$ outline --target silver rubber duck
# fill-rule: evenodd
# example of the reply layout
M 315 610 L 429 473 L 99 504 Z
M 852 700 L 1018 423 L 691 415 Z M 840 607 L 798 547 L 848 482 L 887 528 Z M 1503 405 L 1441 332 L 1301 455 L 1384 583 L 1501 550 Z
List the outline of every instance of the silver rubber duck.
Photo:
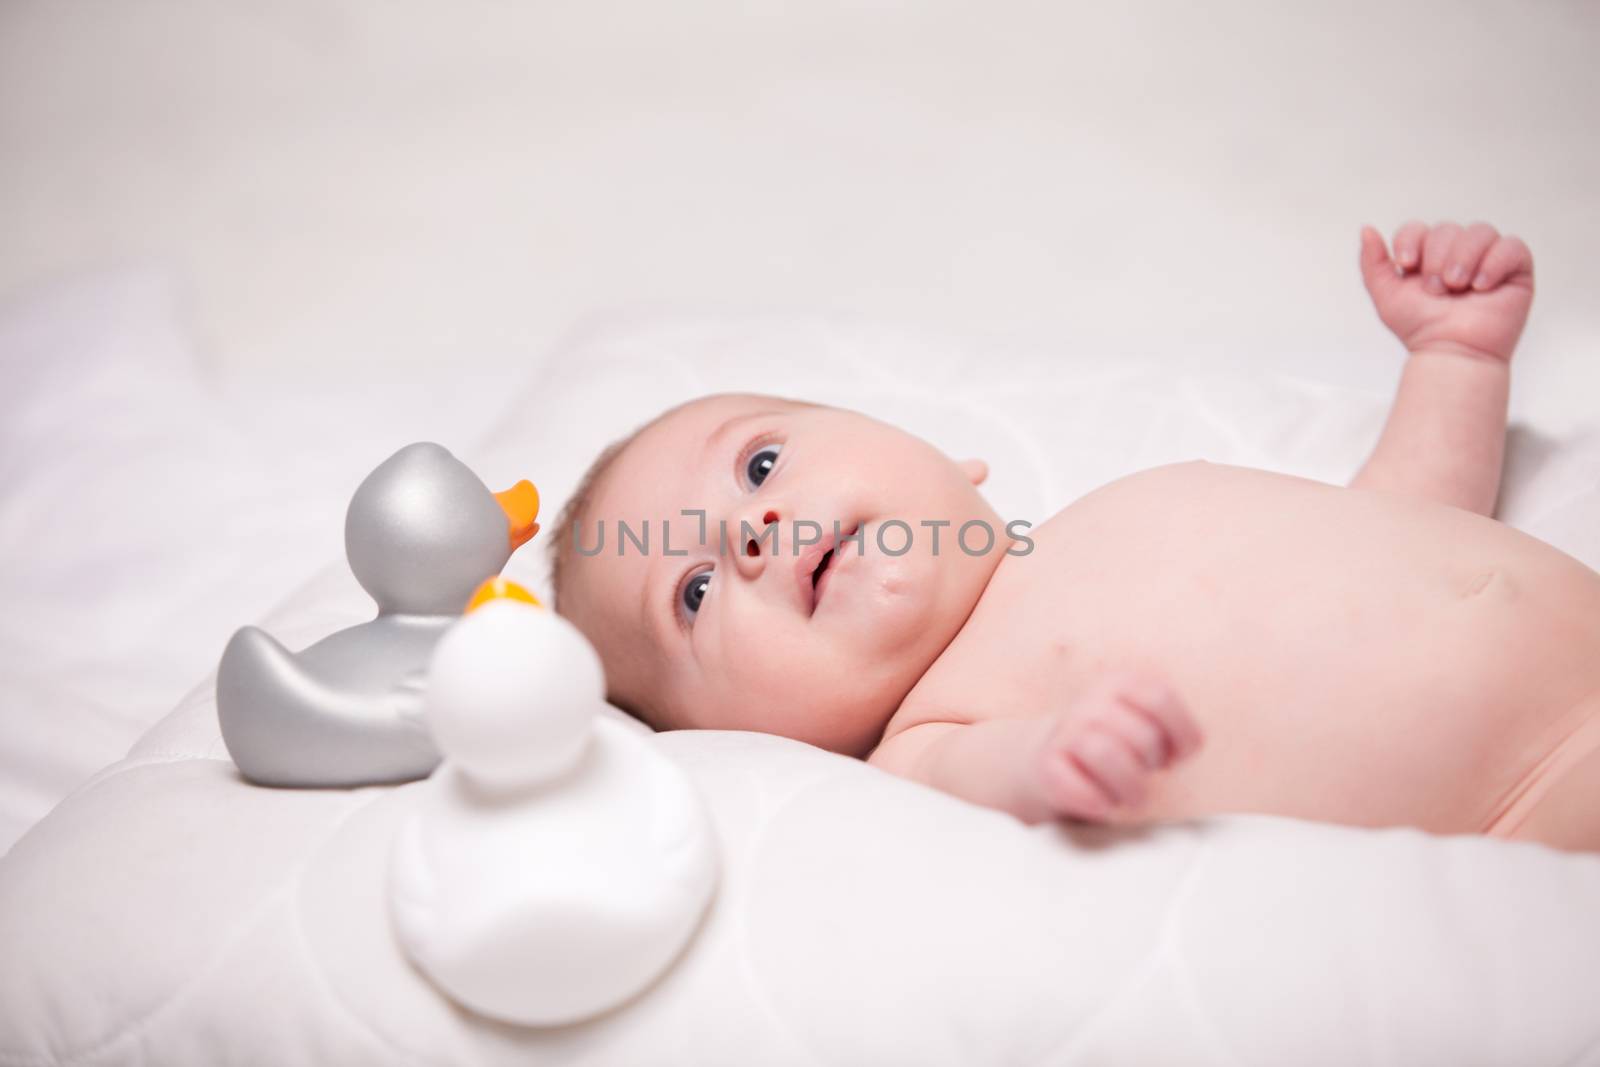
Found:
M 219 662 L 216 696 L 222 737 L 243 776 L 263 786 L 344 787 L 411 780 L 429 775 L 442 758 L 426 726 L 423 703 L 426 667 L 438 638 L 459 618 L 480 584 L 498 575 L 514 550 L 537 533 L 538 493 L 527 480 L 502 493 L 491 493 L 471 470 L 440 445 L 423 442 L 403 447 L 368 475 L 351 498 L 345 525 L 346 556 L 355 578 L 377 603 L 377 618 L 332 634 L 296 653 L 251 625 L 236 631 Z

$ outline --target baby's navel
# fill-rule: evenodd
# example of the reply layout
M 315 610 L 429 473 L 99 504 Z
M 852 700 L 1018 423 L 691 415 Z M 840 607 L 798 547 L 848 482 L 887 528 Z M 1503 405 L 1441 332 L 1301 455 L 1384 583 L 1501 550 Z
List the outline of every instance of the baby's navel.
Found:
M 1487 592 L 1492 592 L 1504 600 L 1514 598 L 1514 587 L 1502 571 L 1490 568 L 1472 572 L 1459 589 L 1460 599 L 1469 599 L 1482 596 Z

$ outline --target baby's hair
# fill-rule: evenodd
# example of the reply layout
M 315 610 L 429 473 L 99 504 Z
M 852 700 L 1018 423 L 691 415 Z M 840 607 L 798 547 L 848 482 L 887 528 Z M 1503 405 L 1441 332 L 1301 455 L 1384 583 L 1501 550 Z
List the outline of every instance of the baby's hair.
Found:
M 546 548 L 550 562 L 551 608 L 561 614 L 561 591 L 566 571 L 572 559 L 572 543 L 575 531 L 584 518 L 600 484 L 616 461 L 641 433 L 684 405 L 680 404 L 669 408 L 627 434 L 604 447 L 582 476 L 572 494 L 560 511 Z M 609 703 L 654 729 L 656 725 L 641 709 L 632 706 L 608 692 L 606 698 Z
M 550 563 L 550 579 L 552 607 L 559 615 L 561 590 L 574 529 L 582 519 L 590 504 L 598 484 L 619 456 L 645 427 L 640 427 L 631 433 L 607 445 L 584 473 L 572 495 L 561 509 L 547 546 Z
M 691 400 L 670 407 L 604 448 L 584 473 L 574 491 L 558 515 L 556 526 L 547 543 L 549 559 L 552 608 L 560 614 L 560 594 L 566 568 L 571 558 L 571 545 L 575 527 L 582 521 L 600 483 L 618 458 L 639 435 L 680 408 L 695 401 Z
M 560 597 L 564 571 L 569 558 L 574 529 L 584 516 L 599 483 L 618 457 L 645 427 L 641 426 L 625 436 L 607 445 L 586 470 L 573 493 L 561 510 L 546 548 L 550 563 L 551 608 L 560 615 Z M 608 692 L 606 699 L 609 703 L 654 729 L 654 725 L 637 709 L 624 703 Z

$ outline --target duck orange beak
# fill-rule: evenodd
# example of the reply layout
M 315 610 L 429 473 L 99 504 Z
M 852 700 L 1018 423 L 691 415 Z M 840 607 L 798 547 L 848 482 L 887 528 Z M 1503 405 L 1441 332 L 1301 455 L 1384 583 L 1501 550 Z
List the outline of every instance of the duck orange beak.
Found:
M 526 480 L 521 480 L 509 489 L 493 494 L 508 517 L 511 548 L 513 552 L 532 538 L 540 530 L 536 520 L 539 507 L 539 495 L 534 485 Z
M 542 607 L 541 603 L 533 594 L 523 587 L 502 577 L 497 576 L 481 583 L 464 610 L 464 614 L 469 614 L 485 604 L 495 600 L 504 599 L 526 603 L 536 607 Z

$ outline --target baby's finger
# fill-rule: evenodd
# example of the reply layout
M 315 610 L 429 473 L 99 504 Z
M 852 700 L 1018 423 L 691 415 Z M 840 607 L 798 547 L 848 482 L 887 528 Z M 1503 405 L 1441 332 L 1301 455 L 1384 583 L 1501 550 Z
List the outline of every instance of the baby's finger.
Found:
M 1423 240 L 1427 233 L 1427 226 L 1419 221 L 1409 221 L 1401 226 L 1396 232 L 1393 240 L 1394 258 L 1402 270 L 1408 271 L 1416 269 L 1420 263 Z
M 1199 749 L 1203 741 L 1201 730 L 1183 702 L 1168 685 L 1147 680 L 1136 687 L 1124 690 L 1125 699 L 1135 708 L 1152 719 L 1159 729 L 1163 731 L 1170 746 L 1172 759 L 1185 758 Z
M 1068 743 L 1068 753 L 1075 761 L 1079 769 L 1101 787 L 1118 806 L 1136 806 L 1144 801 L 1146 773 L 1132 750 L 1118 738 L 1099 728 L 1090 728 Z
M 1113 799 L 1099 784 L 1082 770 L 1078 760 L 1063 750 L 1050 753 L 1045 765 L 1043 782 L 1045 802 L 1054 813 L 1088 821 L 1105 820 L 1110 816 L 1115 806 Z
M 1384 245 L 1382 236 L 1369 225 L 1361 230 L 1360 266 L 1364 282 L 1375 301 L 1381 302 L 1402 283 Z
M 1492 244 L 1484 255 L 1472 284 L 1473 290 L 1484 291 L 1495 288 L 1509 280 L 1521 277 L 1531 279 L 1533 264 L 1531 253 L 1525 243 L 1518 237 L 1508 235 L 1500 237 Z
M 1165 730 L 1154 717 L 1129 704 L 1114 714 L 1104 716 L 1098 723 L 1098 727 L 1119 738 L 1138 758 L 1144 767 L 1150 770 L 1163 769 L 1173 758 L 1175 745 L 1170 741 Z
M 1476 275 L 1481 259 L 1498 237 L 1498 231 L 1486 223 L 1479 222 L 1470 225 L 1453 245 L 1442 276 L 1445 285 L 1453 291 L 1460 291 L 1468 287 Z
M 1461 227 L 1454 223 L 1441 223 L 1428 232 L 1423 250 L 1421 271 L 1425 290 L 1440 295 L 1448 290 L 1442 278 L 1454 247 L 1462 235 Z

